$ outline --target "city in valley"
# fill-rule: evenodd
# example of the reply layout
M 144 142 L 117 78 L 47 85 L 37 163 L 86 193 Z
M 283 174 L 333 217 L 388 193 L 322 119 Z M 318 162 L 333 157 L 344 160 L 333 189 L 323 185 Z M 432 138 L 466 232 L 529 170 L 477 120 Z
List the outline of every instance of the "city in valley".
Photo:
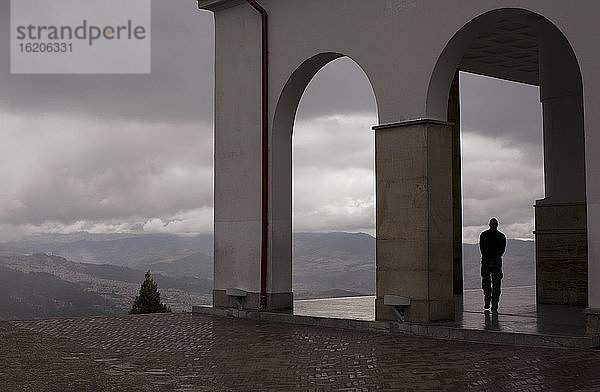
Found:
M 158 286 L 162 301 L 170 306 L 173 312 L 190 312 L 193 305 L 208 305 L 212 304 L 213 246 L 213 235 L 181 236 L 166 234 L 93 234 L 83 232 L 64 235 L 56 234 L 28 236 L 19 240 L 0 244 L 0 319 L 9 319 L 66 316 L 85 316 L 128 313 L 143 281 L 145 271 L 150 271 Z M 293 283 L 295 299 L 373 295 L 375 291 L 375 238 L 366 233 L 296 233 L 293 237 Z M 510 240 L 505 261 L 505 286 L 525 286 L 534 284 L 534 242 Z M 479 250 L 476 244 L 463 244 L 465 288 L 479 288 Z

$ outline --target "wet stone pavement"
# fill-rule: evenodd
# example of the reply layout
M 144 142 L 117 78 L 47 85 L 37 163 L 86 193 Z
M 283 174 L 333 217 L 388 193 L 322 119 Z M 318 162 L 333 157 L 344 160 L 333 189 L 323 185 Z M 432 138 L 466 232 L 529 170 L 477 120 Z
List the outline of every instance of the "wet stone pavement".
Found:
M 385 333 L 339 330 L 331 328 L 273 323 L 180 313 L 170 314 L 32 320 L 0 322 L 0 391 L 259 391 L 369 391 L 373 390 L 402 391 L 443 390 L 458 391 L 600 391 L 600 350 L 551 349 L 471 343 Z
M 531 286 L 502 288 L 502 295 L 500 301 L 499 314 L 483 313 L 483 295 L 481 289 L 464 290 L 463 295 L 455 297 L 456 321 L 436 324 L 478 330 L 490 330 L 534 334 L 543 334 L 567 336 L 585 336 L 585 327 L 584 306 L 576 306 L 536 304 L 536 286 Z M 355 297 L 300 300 L 294 301 L 294 314 L 299 315 L 360 320 L 375 320 L 375 296 L 361 296 Z

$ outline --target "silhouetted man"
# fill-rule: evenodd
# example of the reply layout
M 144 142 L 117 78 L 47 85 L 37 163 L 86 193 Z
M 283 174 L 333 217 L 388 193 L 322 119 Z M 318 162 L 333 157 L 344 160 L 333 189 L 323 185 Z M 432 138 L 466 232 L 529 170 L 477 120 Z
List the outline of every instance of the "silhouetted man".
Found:
M 505 251 L 506 245 L 506 238 L 504 234 L 497 229 L 499 223 L 495 217 L 489 220 L 489 229 L 481 233 L 479 244 L 482 257 L 481 263 L 482 288 L 484 293 L 485 309 L 489 309 L 491 304 L 491 312 L 497 312 L 499 299 L 501 291 L 501 279 L 503 278 L 502 267 L 502 257 Z

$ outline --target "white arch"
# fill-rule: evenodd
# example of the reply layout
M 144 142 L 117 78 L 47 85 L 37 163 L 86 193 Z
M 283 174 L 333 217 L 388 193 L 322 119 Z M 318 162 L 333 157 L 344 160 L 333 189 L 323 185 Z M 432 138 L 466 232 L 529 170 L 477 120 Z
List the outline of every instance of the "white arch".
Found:
M 439 57 L 431 77 L 427 93 L 427 117 L 445 120 L 449 92 L 452 79 L 464 56 L 475 41 L 492 26 L 501 20 L 514 20 L 525 17 L 537 30 L 540 97 L 544 112 L 544 171 L 546 198 L 536 201 L 536 243 L 538 299 L 539 303 L 564 303 L 580 305 L 587 304 L 588 295 L 580 286 L 589 285 L 587 274 L 569 270 L 588 269 L 587 251 L 584 108 L 582 75 L 578 60 L 570 43 L 558 27 L 540 14 L 521 8 L 499 8 L 480 15 L 464 25 L 449 41 Z M 573 255 L 560 254 L 555 250 L 557 244 L 566 249 L 576 249 Z M 571 263 L 568 270 L 564 265 L 565 257 Z M 556 270 L 561 271 L 564 277 L 556 278 Z M 570 287 L 568 281 L 577 282 L 577 287 Z M 586 254 L 583 258 L 580 253 L 585 250 Z
M 270 255 L 267 282 L 268 291 L 276 293 L 291 292 L 292 266 L 291 244 L 292 235 L 292 135 L 295 117 L 300 100 L 306 88 L 318 71 L 334 60 L 343 57 L 348 57 L 360 68 L 371 84 L 373 96 L 377 99 L 369 76 L 361 65 L 349 56 L 335 52 L 324 52 L 315 55 L 306 60 L 292 72 L 278 98 L 272 126 L 270 172 L 271 170 L 270 197 L 271 214 L 270 221 Z
M 561 36 L 568 47 L 568 55 L 572 56 L 577 66 L 576 75 L 578 82 L 578 88 L 582 89 L 581 72 L 574 50 L 566 37 L 555 24 L 536 12 L 522 8 L 498 8 L 486 12 L 474 18 L 465 24 L 449 39 L 438 59 L 430 78 L 426 101 L 426 114 L 428 118 L 446 120 L 448 96 L 453 78 L 464 55 L 472 43 L 494 23 L 500 19 L 509 18 L 513 15 L 527 12 L 539 18 L 538 23 L 554 30 L 557 35 Z

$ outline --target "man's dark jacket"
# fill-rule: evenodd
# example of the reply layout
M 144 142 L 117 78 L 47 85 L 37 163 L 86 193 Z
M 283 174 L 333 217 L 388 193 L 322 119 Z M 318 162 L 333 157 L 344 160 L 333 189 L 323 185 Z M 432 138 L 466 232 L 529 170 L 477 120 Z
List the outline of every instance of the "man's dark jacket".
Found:
M 491 228 L 481 233 L 479 243 L 482 256 L 482 264 L 487 265 L 492 265 L 495 267 L 502 267 L 502 257 L 505 251 L 506 245 L 506 236 L 495 228 Z

